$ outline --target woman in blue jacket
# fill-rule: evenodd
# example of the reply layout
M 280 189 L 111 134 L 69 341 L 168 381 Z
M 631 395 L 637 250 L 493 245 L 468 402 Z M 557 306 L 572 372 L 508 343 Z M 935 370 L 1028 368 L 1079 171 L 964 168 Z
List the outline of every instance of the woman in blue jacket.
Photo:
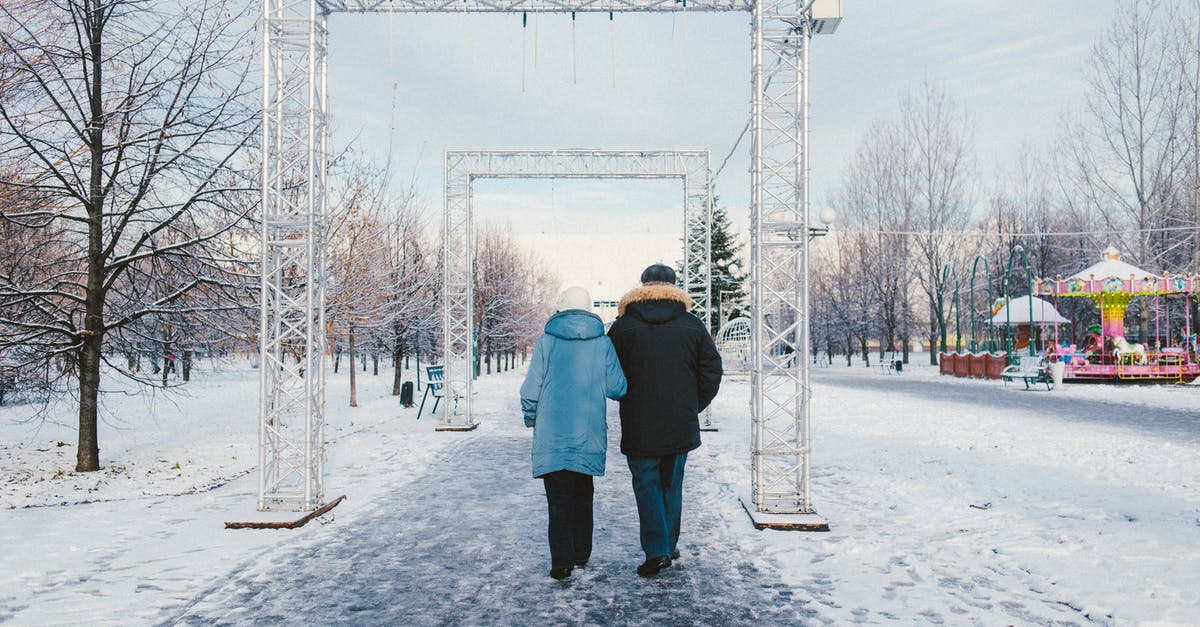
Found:
M 574 568 L 585 565 L 591 554 L 593 522 L 593 477 L 604 475 L 607 444 L 606 398 L 621 399 L 626 391 L 626 381 L 612 343 L 605 334 L 601 319 L 591 312 L 591 298 L 582 287 L 572 287 L 560 294 L 557 312 L 547 322 L 544 333 L 536 343 L 527 375 L 520 392 L 525 425 L 534 428 L 532 450 L 532 475 L 544 479 L 549 518 L 548 532 L 552 566 L 550 575 L 556 579 L 566 579 Z

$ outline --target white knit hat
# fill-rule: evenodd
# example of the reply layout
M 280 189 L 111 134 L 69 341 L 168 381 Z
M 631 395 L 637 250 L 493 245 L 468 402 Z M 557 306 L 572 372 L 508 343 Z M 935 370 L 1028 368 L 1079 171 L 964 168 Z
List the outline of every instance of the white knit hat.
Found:
M 574 309 L 587 311 L 591 311 L 592 305 L 592 301 L 590 295 L 584 288 L 577 286 L 573 286 L 563 291 L 558 298 L 556 307 L 558 311 L 564 311 Z

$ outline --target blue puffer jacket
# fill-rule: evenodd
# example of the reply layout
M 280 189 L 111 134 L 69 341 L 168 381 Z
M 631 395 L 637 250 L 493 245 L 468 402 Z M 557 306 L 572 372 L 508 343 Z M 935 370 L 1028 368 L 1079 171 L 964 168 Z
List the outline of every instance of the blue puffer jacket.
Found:
M 621 399 L 626 393 L 626 381 L 615 351 L 598 316 L 582 310 L 567 310 L 555 314 L 549 320 L 534 349 L 528 372 L 520 391 L 522 408 L 526 425 L 534 427 L 532 451 L 532 473 L 535 478 L 557 470 L 569 470 L 593 476 L 604 475 L 607 445 L 606 398 Z

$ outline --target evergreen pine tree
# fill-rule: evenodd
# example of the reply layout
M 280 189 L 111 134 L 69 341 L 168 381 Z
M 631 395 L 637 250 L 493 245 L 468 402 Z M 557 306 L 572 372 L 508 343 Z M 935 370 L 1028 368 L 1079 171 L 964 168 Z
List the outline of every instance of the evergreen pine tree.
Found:
M 714 206 L 710 231 L 710 266 L 712 270 L 710 276 L 712 300 L 709 323 L 711 331 L 715 333 L 724 321 L 731 319 L 733 315 L 744 311 L 746 297 L 744 263 L 741 257 L 742 245 L 731 231 L 727 208 L 717 205 L 717 198 L 714 196 Z M 699 263 L 697 262 L 692 272 L 699 272 Z M 679 268 L 680 278 L 683 277 L 682 268 Z

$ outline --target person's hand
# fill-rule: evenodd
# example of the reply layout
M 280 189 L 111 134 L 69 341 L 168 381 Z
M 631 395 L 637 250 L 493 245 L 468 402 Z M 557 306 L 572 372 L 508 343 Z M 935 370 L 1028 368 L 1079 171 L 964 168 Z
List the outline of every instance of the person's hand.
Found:
M 524 417 L 524 422 L 525 426 L 529 428 L 533 428 L 535 425 L 535 419 L 533 418 L 528 417 Z

